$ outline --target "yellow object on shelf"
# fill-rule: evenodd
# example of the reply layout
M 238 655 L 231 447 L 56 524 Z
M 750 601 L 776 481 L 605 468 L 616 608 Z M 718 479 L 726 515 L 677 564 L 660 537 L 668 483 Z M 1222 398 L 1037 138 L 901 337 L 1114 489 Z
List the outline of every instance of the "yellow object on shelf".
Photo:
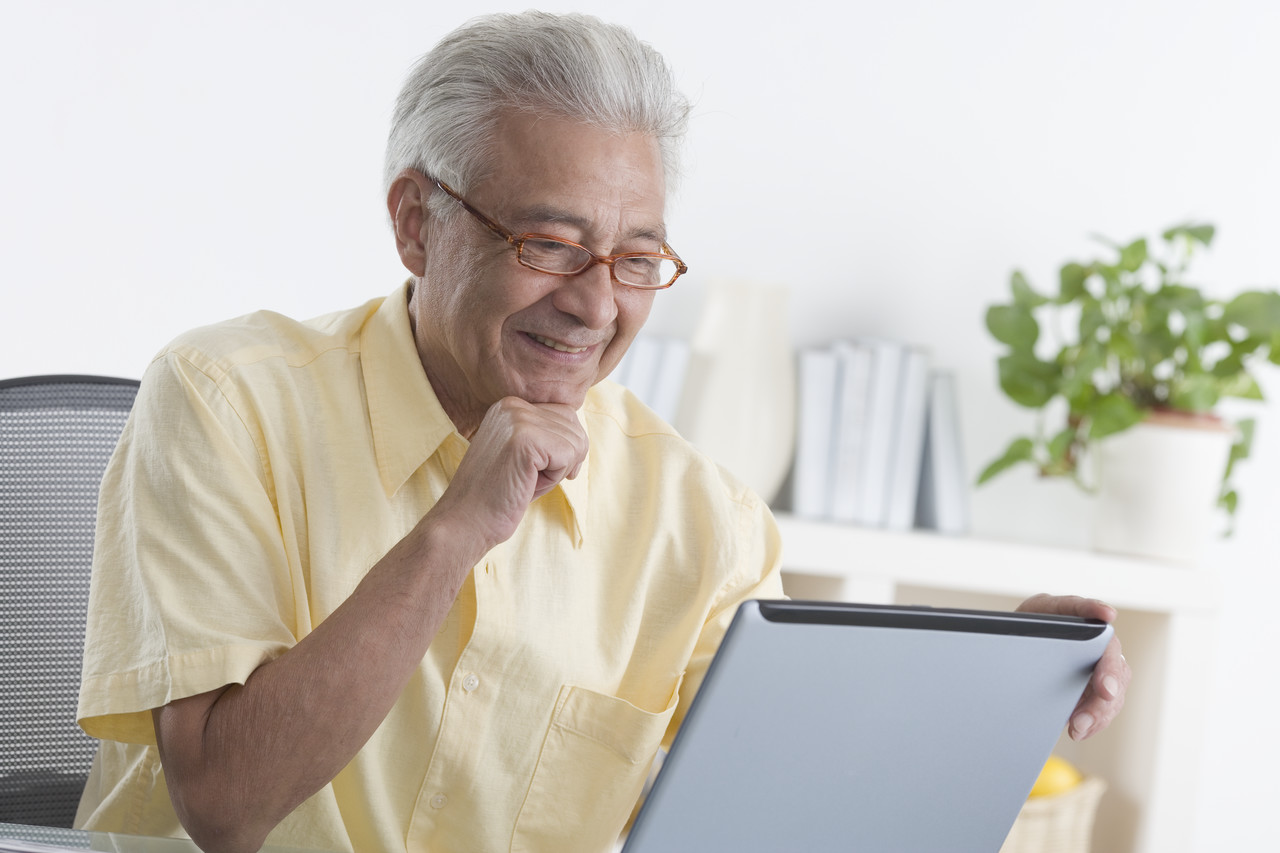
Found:
M 1028 796 L 1034 798 L 1059 795 L 1075 787 L 1083 781 L 1083 775 L 1076 767 L 1066 760 L 1056 755 L 1051 755 L 1042 769 Z
M 1024 804 L 999 853 L 1090 853 L 1091 835 L 1098 804 L 1107 787 L 1105 781 L 1096 777 L 1085 777 L 1060 795 L 1031 797 Z

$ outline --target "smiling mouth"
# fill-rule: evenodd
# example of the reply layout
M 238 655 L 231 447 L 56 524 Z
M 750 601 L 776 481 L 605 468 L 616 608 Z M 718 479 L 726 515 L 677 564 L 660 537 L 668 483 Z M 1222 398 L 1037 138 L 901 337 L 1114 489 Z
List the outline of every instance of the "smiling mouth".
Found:
M 590 347 L 573 347 L 552 339 L 532 333 L 525 333 L 533 340 L 545 346 L 564 353 L 575 354 L 585 352 Z

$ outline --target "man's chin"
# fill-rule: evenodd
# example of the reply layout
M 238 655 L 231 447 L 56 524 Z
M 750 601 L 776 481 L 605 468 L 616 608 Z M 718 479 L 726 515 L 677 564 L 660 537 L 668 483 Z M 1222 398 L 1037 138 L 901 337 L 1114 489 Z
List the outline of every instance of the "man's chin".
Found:
M 559 383 L 530 385 L 515 394 L 531 404 L 547 404 L 564 405 L 576 410 L 580 409 L 584 403 L 590 385 L 566 385 Z

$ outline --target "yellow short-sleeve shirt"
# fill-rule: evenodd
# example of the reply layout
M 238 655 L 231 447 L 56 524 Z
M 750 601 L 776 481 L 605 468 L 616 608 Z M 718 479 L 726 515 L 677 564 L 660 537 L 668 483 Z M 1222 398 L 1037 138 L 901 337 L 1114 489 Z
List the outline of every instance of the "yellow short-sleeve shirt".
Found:
M 583 471 L 534 503 L 514 536 L 478 563 L 426 655 L 382 725 L 341 774 L 277 826 L 268 843 L 331 850 L 382 851 L 601 851 L 611 844 L 632 809 L 657 748 L 672 737 L 740 600 L 781 597 L 778 529 L 760 499 L 696 451 L 620 386 L 605 381 L 592 389 L 580 413 L 591 444 Z M 102 484 L 79 717 L 85 731 L 103 740 L 76 823 L 87 828 L 151 835 L 184 835 L 168 799 L 149 710 L 245 678 L 261 664 L 287 652 L 347 598 L 365 574 L 440 498 L 467 448 L 432 392 L 416 354 L 403 288 L 357 309 L 302 323 L 264 312 L 189 333 L 162 352 L 147 370 L 135 408 Z

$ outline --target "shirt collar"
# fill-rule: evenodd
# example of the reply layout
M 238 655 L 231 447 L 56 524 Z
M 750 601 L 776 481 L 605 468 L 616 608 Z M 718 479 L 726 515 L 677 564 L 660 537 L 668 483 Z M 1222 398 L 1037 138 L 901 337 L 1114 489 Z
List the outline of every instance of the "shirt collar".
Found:
M 360 341 L 363 374 L 374 446 L 381 482 L 387 495 L 393 495 L 452 435 L 465 444 L 441 405 L 422 367 L 409 319 L 408 304 L 410 282 L 406 282 L 388 297 L 364 326 Z M 563 481 L 542 500 L 558 496 L 565 508 L 567 527 L 574 539 L 575 547 L 582 547 L 589 494 L 589 453 L 576 479 Z M 584 414 L 580 409 L 577 415 L 585 430 Z
M 439 402 L 421 365 L 408 316 L 408 281 L 385 299 L 361 331 L 361 362 L 375 452 L 382 484 L 387 495 L 393 495 L 456 430 Z

